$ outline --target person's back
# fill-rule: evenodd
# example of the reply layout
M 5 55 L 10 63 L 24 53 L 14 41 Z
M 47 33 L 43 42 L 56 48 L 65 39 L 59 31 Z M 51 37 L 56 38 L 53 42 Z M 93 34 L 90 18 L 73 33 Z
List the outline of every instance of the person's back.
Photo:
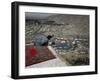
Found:
M 48 45 L 49 40 L 53 37 L 50 35 L 46 36 L 44 35 L 40 35 L 36 37 L 36 40 L 35 45 L 40 46 L 44 46 Z

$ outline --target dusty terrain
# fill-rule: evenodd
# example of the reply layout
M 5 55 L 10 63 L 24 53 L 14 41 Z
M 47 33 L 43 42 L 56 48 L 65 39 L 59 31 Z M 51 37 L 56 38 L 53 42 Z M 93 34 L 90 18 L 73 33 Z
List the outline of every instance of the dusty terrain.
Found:
M 55 50 L 58 55 L 59 58 L 66 63 L 69 62 L 70 65 L 89 65 L 89 16 L 87 15 L 70 15 L 60 14 L 56 14 L 54 15 L 49 16 L 45 19 L 35 19 L 31 20 L 27 19 L 29 20 L 26 19 L 25 34 L 25 39 L 26 43 L 24 44 L 28 45 L 26 44 L 30 45 L 29 44 L 35 45 L 36 39 L 35 39 L 37 36 L 42 34 L 42 35 L 46 36 L 50 35 L 54 35 L 54 37 L 48 42 L 52 42 L 52 41 L 56 43 L 55 45 L 51 45 L 51 43 L 50 46 Z M 62 49 L 58 49 L 58 48 L 56 44 L 59 39 L 61 44 L 63 40 L 64 41 L 68 43 L 69 45 L 70 43 L 71 48 L 69 49 L 63 49 L 63 47 L 60 48 Z

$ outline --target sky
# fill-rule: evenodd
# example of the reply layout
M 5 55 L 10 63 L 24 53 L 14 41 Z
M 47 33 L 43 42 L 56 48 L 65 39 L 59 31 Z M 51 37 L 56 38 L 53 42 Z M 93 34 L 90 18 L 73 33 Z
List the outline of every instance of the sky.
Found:
M 50 16 L 55 14 L 51 13 L 42 13 L 30 12 L 25 12 L 25 15 L 26 19 L 45 19 Z

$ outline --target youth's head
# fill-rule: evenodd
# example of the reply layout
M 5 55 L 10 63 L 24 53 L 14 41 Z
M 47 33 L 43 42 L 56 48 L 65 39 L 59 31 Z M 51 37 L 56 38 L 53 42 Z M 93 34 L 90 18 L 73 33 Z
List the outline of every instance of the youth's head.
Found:
M 48 35 L 47 37 L 49 41 L 53 36 L 54 38 L 54 35 L 53 35 Z

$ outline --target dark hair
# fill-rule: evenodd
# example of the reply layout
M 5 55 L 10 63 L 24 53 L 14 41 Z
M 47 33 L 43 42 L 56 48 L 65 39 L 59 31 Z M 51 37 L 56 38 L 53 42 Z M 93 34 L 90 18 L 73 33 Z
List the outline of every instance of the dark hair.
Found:
M 55 35 L 49 35 L 47 36 L 48 40 L 49 40 Z

